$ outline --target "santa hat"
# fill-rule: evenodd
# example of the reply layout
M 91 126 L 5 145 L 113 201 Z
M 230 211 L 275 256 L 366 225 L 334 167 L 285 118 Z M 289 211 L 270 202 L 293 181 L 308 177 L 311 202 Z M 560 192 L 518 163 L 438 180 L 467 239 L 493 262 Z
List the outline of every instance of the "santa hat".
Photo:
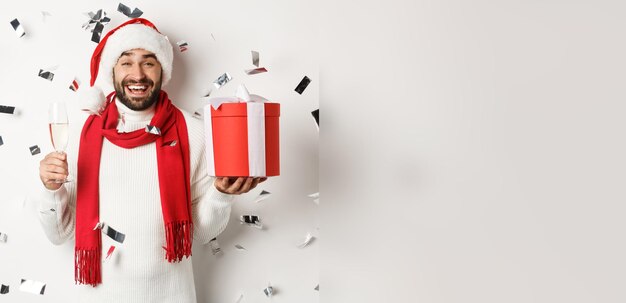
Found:
M 111 30 L 103 37 L 98 45 L 95 49 L 91 59 L 90 70 L 91 77 L 90 84 L 93 87 L 88 90 L 83 108 L 93 114 L 97 114 L 104 108 L 105 102 L 104 94 L 98 86 L 94 86 L 96 79 L 100 79 L 99 82 L 109 84 L 113 87 L 113 78 L 112 73 L 115 65 L 123 52 L 134 49 L 143 49 L 154 53 L 162 68 L 162 86 L 165 86 L 170 80 L 172 71 L 173 55 L 172 46 L 167 37 L 161 34 L 153 23 L 143 18 L 136 18 L 128 21 Z

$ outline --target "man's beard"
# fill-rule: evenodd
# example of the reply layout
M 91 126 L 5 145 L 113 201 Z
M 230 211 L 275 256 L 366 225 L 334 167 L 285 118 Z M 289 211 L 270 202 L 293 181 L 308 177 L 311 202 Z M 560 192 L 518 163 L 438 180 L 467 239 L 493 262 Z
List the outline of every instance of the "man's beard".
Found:
M 154 84 L 152 80 L 148 79 L 144 79 L 139 81 L 129 80 L 124 80 L 120 83 L 115 82 L 114 87 L 115 87 L 116 95 L 120 102 L 130 109 L 137 111 L 141 111 L 149 108 L 158 101 L 160 91 L 161 87 L 161 81 L 158 81 L 157 85 L 153 86 Z M 152 86 L 153 88 L 148 96 L 143 101 L 139 102 L 135 99 L 127 96 L 124 88 L 129 85 L 141 85 Z

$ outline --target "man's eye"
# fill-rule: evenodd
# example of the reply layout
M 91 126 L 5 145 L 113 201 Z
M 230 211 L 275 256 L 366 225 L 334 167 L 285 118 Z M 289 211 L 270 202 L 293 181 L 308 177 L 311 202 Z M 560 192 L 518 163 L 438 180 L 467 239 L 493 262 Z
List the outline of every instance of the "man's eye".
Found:
M 154 66 L 154 63 L 150 62 L 146 62 L 145 65 L 150 67 Z
M 123 66 L 128 66 L 132 65 L 128 62 L 124 62 L 120 64 Z

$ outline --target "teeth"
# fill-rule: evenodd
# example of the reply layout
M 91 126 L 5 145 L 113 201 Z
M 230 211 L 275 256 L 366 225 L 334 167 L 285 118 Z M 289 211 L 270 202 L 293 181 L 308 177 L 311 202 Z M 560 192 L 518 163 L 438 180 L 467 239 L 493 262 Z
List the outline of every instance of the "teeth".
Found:
M 129 89 L 136 90 L 141 90 L 146 89 L 146 86 L 128 86 Z

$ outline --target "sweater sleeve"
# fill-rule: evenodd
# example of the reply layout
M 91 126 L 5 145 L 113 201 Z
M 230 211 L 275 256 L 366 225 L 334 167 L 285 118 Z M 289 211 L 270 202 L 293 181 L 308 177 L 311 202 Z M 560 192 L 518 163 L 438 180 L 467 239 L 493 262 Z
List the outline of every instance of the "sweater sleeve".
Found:
M 192 219 L 194 223 L 194 239 L 198 240 L 205 244 L 218 235 L 226 228 L 230 217 L 231 207 L 234 196 L 222 193 L 217 190 L 214 185 L 215 177 L 208 176 L 207 172 L 205 142 L 203 125 L 201 121 L 187 115 L 185 115 L 189 133 L 191 166 L 191 173 Z
M 59 189 L 54 191 L 48 190 L 43 187 L 40 188 L 33 198 L 39 201 L 38 214 L 39 220 L 47 237 L 53 244 L 58 245 L 62 244 L 74 235 L 75 225 L 75 205 L 71 198 L 72 195 L 63 184 Z

